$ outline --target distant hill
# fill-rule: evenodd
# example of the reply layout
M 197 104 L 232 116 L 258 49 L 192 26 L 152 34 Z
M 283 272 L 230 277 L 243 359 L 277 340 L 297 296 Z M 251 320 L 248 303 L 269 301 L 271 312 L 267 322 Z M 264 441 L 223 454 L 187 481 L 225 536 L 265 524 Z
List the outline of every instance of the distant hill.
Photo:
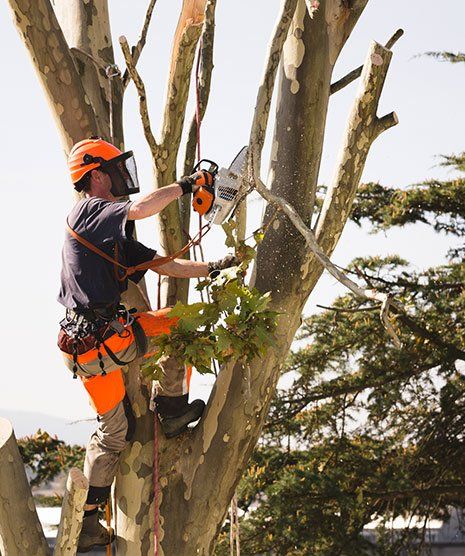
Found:
M 83 445 L 87 444 L 88 439 L 97 426 L 96 420 L 74 423 L 70 420 L 52 416 L 46 414 L 0 408 L 0 417 L 3 417 L 11 421 L 17 438 L 34 434 L 39 428 L 49 433 L 70 444 L 76 444 Z

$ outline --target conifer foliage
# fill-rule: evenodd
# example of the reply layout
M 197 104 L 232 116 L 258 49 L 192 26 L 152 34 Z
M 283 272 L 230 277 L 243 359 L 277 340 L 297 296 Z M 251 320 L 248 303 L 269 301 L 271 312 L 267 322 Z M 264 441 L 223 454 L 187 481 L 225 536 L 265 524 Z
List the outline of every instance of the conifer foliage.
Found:
M 431 226 L 438 233 L 450 235 L 456 245 L 448 251 L 444 265 L 419 271 L 399 256 L 356 258 L 347 270 L 361 285 L 391 294 L 406 310 L 394 316 L 394 326 L 403 344 L 400 350 L 386 339 L 377 309 L 349 293 L 336 299 L 332 306 L 305 319 L 301 329 L 298 346 L 289 357 L 283 373 L 293 385 L 277 391 L 261 441 L 240 486 L 240 507 L 243 511 L 241 544 L 244 555 L 263 553 L 337 555 L 420 553 L 427 541 L 425 518 L 447 518 L 452 509 L 465 507 L 465 346 L 463 341 L 465 322 L 465 266 L 463 259 L 465 236 L 465 153 L 441 158 L 456 176 L 447 181 L 429 180 L 401 190 L 374 183 L 361 185 L 352 212 L 352 220 L 360 225 L 369 224 L 373 232 L 397 226 L 404 228 L 408 238 L 409 225 Z M 379 524 L 376 543 L 362 529 L 376 519 Z M 390 520 L 399 516 L 405 518 L 406 528 L 394 532 L 389 526 Z M 218 551 L 226 550 L 226 533 Z

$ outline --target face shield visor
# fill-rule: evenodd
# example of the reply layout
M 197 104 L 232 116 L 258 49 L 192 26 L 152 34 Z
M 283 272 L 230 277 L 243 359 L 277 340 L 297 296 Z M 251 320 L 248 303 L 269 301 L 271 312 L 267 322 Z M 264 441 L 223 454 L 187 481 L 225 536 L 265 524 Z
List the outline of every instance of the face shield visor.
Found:
M 132 151 L 129 151 L 109 160 L 101 163 L 100 168 L 110 176 L 112 184 L 111 193 L 116 197 L 128 196 L 139 192 L 140 191 L 135 160 Z

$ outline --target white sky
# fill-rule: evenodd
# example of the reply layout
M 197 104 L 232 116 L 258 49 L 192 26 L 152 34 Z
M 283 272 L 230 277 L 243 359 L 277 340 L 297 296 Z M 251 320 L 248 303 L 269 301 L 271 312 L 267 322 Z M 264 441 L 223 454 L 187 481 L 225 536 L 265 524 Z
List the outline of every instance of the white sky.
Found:
M 2 255 L 1 287 L 2 295 L 0 408 L 40 412 L 72 419 L 92 416 L 84 391 L 65 369 L 56 346 L 56 337 L 63 310 L 55 300 L 59 285 L 60 257 L 64 220 L 72 204 L 72 194 L 60 140 L 43 93 L 28 56 L 14 26 L 6 2 L 0 4 L 0 52 L 2 72 L 0 103 L 3 216 L 0 220 Z M 465 68 L 414 56 L 430 50 L 464 50 L 463 27 L 465 4 L 460 0 L 449 0 L 440 5 L 434 0 L 371 0 L 342 54 L 335 70 L 335 79 L 362 63 L 372 38 L 383 43 L 401 26 L 407 34 L 396 44 L 380 107 L 380 115 L 395 109 L 401 124 L 381 136 L 372 147 L 363 179 L 403 187 L 428 177 L 447 177 L 451 175 L 437 165 L 437 154 L 463 151 Z M 227 166 L 241 146 L 246 143 L 267 46 L 279 5 L 278 0 L 218 0 L 215 66 L 211 98 L 202 132 L 203 155 Z M 423 225 L 373 236 L 348 225 L 332 260 L 342 265 L 358 255 L 398 253 L 410 259 L 420 268 L 440 263 L 452 239 L 437 235 Z M 165 89 L 170 48 L 181 0 L 158 0 L 151 29 L 139 67 L 147 87 L 153 126 L 158 129 Z M 320 182 L 328 182 L 357 84 L 332 97 Z M 133 86 L 129 86 L 125 104 L 126 147 L 135 151 L 143 193 L 151 189 L 151 164 L 140 123 Z M 113 39 L 124 33 L 134 45 L 142 24 L 147 1 L 111 1 Z M 308 303 L 307 312 L 314 311 L 316 303 L 328 304 L 341 289 L 331 277 L 323 277 Z M 206 240 L 207 259 L 217 259 L 224 251 L 221 232 Z M 140 239 L 150 245 L 157 246 L 154 221 L 146 221 L 139 231 Z M 251 198 L 251 228 L 256 227 L 262 210 L 260 201 Z M 207 378 L 197 376 L 193 391 L 204 396 L 208 395 Z M 121 53 L 116 49 L 118 63 L 123 66 Z M 156 277 L 149 277 L 152 292 Z

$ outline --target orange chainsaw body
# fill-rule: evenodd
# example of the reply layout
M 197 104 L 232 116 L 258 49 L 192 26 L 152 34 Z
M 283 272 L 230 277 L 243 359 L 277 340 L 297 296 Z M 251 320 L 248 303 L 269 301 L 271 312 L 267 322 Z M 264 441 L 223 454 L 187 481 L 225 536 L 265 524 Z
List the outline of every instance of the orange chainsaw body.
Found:
M 197 212 L 202 216 L 209 212 L 212 207 L 214 200 L 215 200 L 214 189 L 212 186 L 206 185 L 202 186 L 195 192 L 192 203 L 193 209 Z

